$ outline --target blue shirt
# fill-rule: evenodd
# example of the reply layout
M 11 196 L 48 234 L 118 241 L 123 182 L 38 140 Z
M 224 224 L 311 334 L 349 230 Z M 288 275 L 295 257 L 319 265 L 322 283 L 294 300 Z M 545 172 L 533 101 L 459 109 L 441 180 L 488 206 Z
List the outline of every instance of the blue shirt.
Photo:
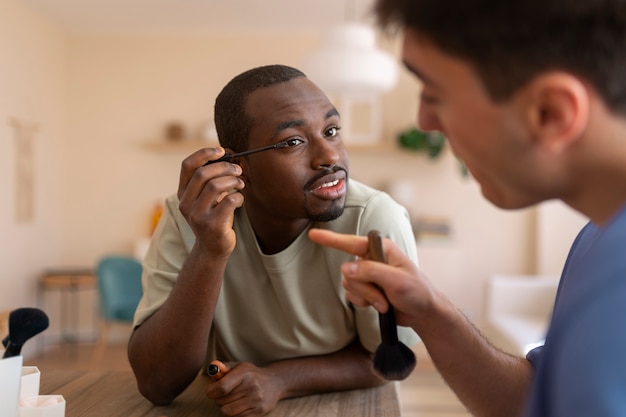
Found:
M 536 368 L 526 416 L 531 417 L 561 416 L 566 417 L 583 416 L 587 417 L 626 416 L 626 209 L 623 209 L 607 226 L 600 228 L 590 223 L 582 229 L 570 250 L 560 282 L 551 323 L 544 346 L 532 350 L 527 356 Z

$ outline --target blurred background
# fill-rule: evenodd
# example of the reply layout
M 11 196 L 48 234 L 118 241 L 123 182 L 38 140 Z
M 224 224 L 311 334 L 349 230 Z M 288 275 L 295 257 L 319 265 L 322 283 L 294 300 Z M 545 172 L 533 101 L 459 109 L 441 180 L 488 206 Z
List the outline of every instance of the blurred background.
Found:
M 353 23 L 371 25 L 370 0 L 296 2 L 288 0 L 141 0 L 133 1 L 93 0 L 0 0 L 0 189 L 0 266 L 0 312 L 39 304 L 49 313 L 51 326 L 45 333 L 46 344 L 59 340 L 68 327 L 76 338 L 92 340 L 97 333 L 97 292 L 94 285 L 67 287 L 58 293 L 42 285 L 42 276 L 65 270 L 87 272 L 106 254 L 123 254 L 141 258 L 161 201 L 176 191 L 181 160 L 198 148 L 216 144 L 212 127 L 213 101 L 220 90 L 233 76 L 255 66 L 279 63 L 302 68 L 320 86 L 346 69 L 355 78 L 370 66 L 331 59 L 311 67 L 311 56 L 325 46 L 335 27 Z M 389 192 L 409 209 L 417 232 L 420 263 L 426 274 L 477 323 L 484 322 L 487 285 L 496 274 L 559 275 L 569 246 L 585 219 L 560 204 L 550 202 L 534 208 L 504 212 L 484 200 L 475 181 L 468 176 L 445 144 L 436 157 L 399 143 L 399 136 L 414 127 L 420 86 L 400 65 L 379 81 L 376 76 L 388 70 L 383 62 L 378 73 L 362 75 L 372 86 L 342 86 L 327 90 L 348 124 L 342 133 L 350 151 L 352 177 Z M 400 39 L 376 33 L 376 49 L 399 62 Z

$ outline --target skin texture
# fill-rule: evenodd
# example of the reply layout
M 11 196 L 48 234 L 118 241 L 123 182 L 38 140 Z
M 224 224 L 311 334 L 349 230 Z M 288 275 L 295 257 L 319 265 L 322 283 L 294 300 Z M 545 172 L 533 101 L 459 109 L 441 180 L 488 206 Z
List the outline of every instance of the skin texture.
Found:
M 603 225 L 626 204 L 626 147 L 623 143 L 626 132 L 625 120 L 608 109 L 597 93 L 585 80 L 565 71 L 550 70 L 541 72 L 515 91 L 508 99 L 495 101 L 487 93 L 469 62 L 446 53 L 414 29 L 405 28 L 402 54 L 405 65 L 423 84 L 417 121 L 423 130 L 438 130 L 446 135 L 456 155 L 463 160 L 486 198 L 498 207 L 516 209 L 550 199 L 560 199 L 587 216 L 598 225 Z M 532 367 L 526 359 L 512 356 L 495 349 L 472 324 L 390 240 L 383 241 L 388 266 L 368 260 L 366 238 L 313 229 L 308 233 L 312 241 L 362 257 L 341 267 L 348 299 L 357 306 L 372 306 L 381 312 L 387 311 L 388 301 L 394 306 L 398 324 L 412 327 L 420 336 L 442 376 L 474 416 L 517 416 L 523 411 L 532 378 Z
M 204 365 L 210 331 L 226 263 L 236 244 L 236 237 L 232 228 L 235 209 L 244 205 L 262 251 L 269 255 L 285 248 L 313 221 L 334 218 L 343 211 L 347 181 L 348 163 L 347 153 L 339 134 L 339 115 L 326 96 L 307 78 L 299 77 L 288 81 L 257 89 L 248 96 L 245 109 L 252 122 L 247 147 L 251 149 L 290 139 L 292 146 L 242 157 L 232 163 L 220 162 L 203 166 L 207 161 L 218 159 L 226 151 L 221 148 L 206 148 L 192 154 L 182 162 L 178 192 L 180 210 L 195 233 L 196 241 L 167 300 L 161 308 L 133 332 L 129 345 L 129 358 L 137 379 L 140 392 L 155 404 L 168 404 L 191 383 Z M 260 416 L 270 412 L 280 399 L 320 392 L 375 386 L 384 382 L 371 369 L 371 355 L 356 340 L 342 350 L 325 355 L 277 361 L 261 368 L 251 363 L 227 363 L 228 372 L 220 380 L 211 380 L 207 386 L 207 396 L 215 400 L 225 416 Z

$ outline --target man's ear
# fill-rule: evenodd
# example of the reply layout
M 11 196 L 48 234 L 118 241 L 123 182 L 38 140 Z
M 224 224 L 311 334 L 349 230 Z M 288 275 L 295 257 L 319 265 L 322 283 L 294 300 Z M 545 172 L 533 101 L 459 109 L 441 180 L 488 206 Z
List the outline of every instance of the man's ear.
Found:
M 552 72 L 533 79 L 529 85 L 530 103 L 528 115 L 529 126 L 536 140 L 544 147 L 554 153 L 560 153 L 575 142 L 583 133 L 586 128 L 590 115 L 590 99 L 589 92 L 581 80 L 568 73 L 560 72 Z

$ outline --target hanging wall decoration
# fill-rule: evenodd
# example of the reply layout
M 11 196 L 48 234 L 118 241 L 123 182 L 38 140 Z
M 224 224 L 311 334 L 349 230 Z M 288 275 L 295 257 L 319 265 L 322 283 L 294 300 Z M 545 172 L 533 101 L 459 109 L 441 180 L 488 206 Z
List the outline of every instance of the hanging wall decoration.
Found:
M 35 133 L 39 130 L 36 123 L 28 122 L 15 118 L 9 118 L 9 124 L 13 129 L 15 156 L 15 186 L 14 190 L 15 202 L 15 219 L 17 223 L 29 223 L 33 221 L 34 217 L 34 193 L 35 183 L 34 142 Z

